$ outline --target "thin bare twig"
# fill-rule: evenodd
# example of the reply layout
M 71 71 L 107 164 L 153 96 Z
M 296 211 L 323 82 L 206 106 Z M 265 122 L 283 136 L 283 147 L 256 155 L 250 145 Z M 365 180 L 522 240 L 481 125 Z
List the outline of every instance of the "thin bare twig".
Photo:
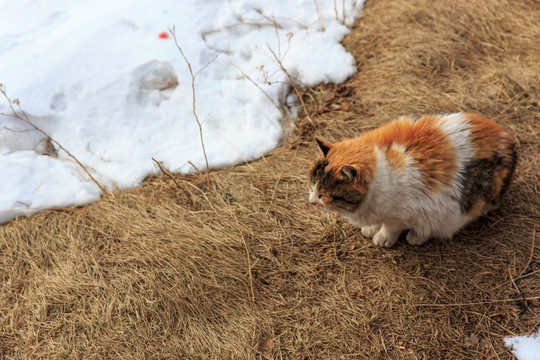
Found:
M 532 242 L 531 246 L 531 250 L 529 258 L 527 263 L 524 267 L 520 273 L 515 279 L 516 280 L 517 280 L 523 277 L 523 275 L 525 272 L 529 267 L 532 261 L 534 255 L 535 243 L 536 229 L 536 225 L 533 229 Z
M 196 111 L 196 101 L 195 80 L 197 76 L 217 58 L 217 55 L 206 64 L 194 74 L 190 63 L 184 53 L 181 47 L 178 43 L 175 32 L 175 27 L 173 26 L 169 31 L 173 38 L 176 46 L 180 52 L 184 60 L 187 65 L 189 72 L 191 76 L 192 98 L 192 110 L 193 114 L 198 126 L 199 130 L 200 140 L 204 157 L 206 166 L 206 174 L 207 184 L 209 188 L 210 186 L 209 165 L 203 137 L 202 123 L 201 122 Z
M 316 8 L 317 13 L 318 13 L 320 25 L 321 27 L 321 31 L 324 32 L 325 32 L 324 20 L 323 17 L 322 12 L 319 7 L 318 4 L 317 0 L 313 0 Z
M 202 173 L 198 167 L 193 163 L 191 161 L 187 161 L 187 164 L 191 165 L 196 171 L 198 174 L 202 174 Z
M 282 56 L 281 51 L 281 41 L 279 35 L 279 31 L 277 30 L 281 29 L 281 26 L 276 21 L 274 16 L 272 16 L 277 43 L 278 49 L 278 53 L 279 59 L 281 59 L 285 58 L 289 50 L 291 45 L 291 41 L 290 41 L 293 36 L 293 32 L 289 32 L 284 36 L 286 36 L 288 40 L 288 44 L 287 48 L 283 54 Z
M 102 192 L 103 194 L 107 194 L 108 192 L 104 186 L 99 183 L 85 166 L 70 152 L 57 141 L 48 134 L 43 130 L 34 124 L 28 117 L 22 108 L 18 99 L 11 100 L 7 94 L 4 84 L 0 84 L 0 91 L 7 101 L 12 112 L 11 116 L 20 120 L 31 126 L 34 129 L 39 132 L 46 137 L 49 141 L 53 143 L 66 153 L 69 157 L 73 159 L 88 176 L 92 182 L 94 182 Z M 17 112 L 13 106 L 13 104 L 16 104 L 20 113 Z
M 510 302 L 517 301 L 525 301 L 536 300 L 540 299 L 540 296 L 535 296 L 533 297 L 512 298 L 504 299 L 500 299 L 484 301 L 473 302 L 465 303 L 448 303 L 450 304 L 424 303 L 414 304 L 414 306 L 419 307 L 453 307 L 466 306 L 479 305 L 490 304 Z
M 267 92 L 248 75 L 237 65 L 233 64 L 240 72 L 243 76 L 245 78 L 249 81 L 261 91 L 281 114 L 284 118 L 286 117 L 285 113 L 281 107 L 269 96 Z
M 181 180 L 183 183 L 190 186 L 199 192 L 205 199 L 208 203 L 215 214 L 217 214 L 218 213 L 212 201 L 210 201 L 205 193 L 205 192 L 195 185 L 190 182 L 185 180 Z
M 249 21 L 241 20 L 241 22 L 226 26 L 222 28 L 216 29 L 211 29 L 203 33 L 202 34 L 202 38 L 205 39 L 210 35 L 227 30 L 242 26 L 249 26 L 259 28 L 273 26 L 272 23 L 266 23 L 253 21 Z
M 294 19 L 290 17 L 282 17 L 278 16 L 278 18 L 289 21 L 294 23 L 299 27 L 303 29 L 307 29 L 305 28 L 309 27 L 299 21 Z M 263 17 L 262 18 L 269 20 L 273 22 L 273 20 L 274 22 L 276 17 L 274 15 L 270 16 L 267 15 L 262 12 L 262 10 L 253 8 L 255 9 L 252 9 Z M 278 24 L 278 25 L 280 29 L 284 28 L 282 26 Z
M 276 36 L 277 43 L 278 49 L 278 54 L 280 59 L 282 58 L 281 53 L 281 43 L 278 30 L 278 25 L 276 21 L 274 16 L 272 16 L 273 23 Z M 289 40 L 289 44 L 290 46 L 290 42 Z
M 519 295 L 523 296 L 523 294 L 521 290 L 517 285 L 512 275 L 510 268 L 509 267 L 508 271 L 511 282 Z
M 249 249 L 247 245 L 247 242 L 242 231 L 235 211 L 233 209 L 233 213 L 237 226 L 239 232 L 243 241 L 246 253 L 246 256 L 248 264 L 248 271 L 249 279 L 251 294 L 252 303 L 255 304 L 255 300 L 253 282 L 252 269 Z
M 306 113 L 306 116 L 308 119 L 312 124 L 314 123 L 310 116 L 307 112 L 305 103 L 304 103 L 302 95 L 300 91 L 296 85 L 296 79 L 294 79 L 283 65 L 281 60 L 269 45 L 268 43 L 266 44 L 269 50 L 280 67 L 280 68 L 288 78 L 293 89 L 293 90 L 299 99 L 300 103 L 301 103 L 302 107 Z
M 277 194 L 277 189 L 282 176 L 283 172 L 281 172 L 278 177 L 275 184 L 274 189 L 272 196 L 272 197 L 267 208 L 265 212 L 266 215 L 268 215 L 268 213 L 273 202 L 275 198 L 276 192 Z
M 191 206 L 194 204 L 190 193 L 176 181 L 174 177 L 167 171 L 162 167 L 161 163 L 154 158 L 152 156 L 152 160 L 157 164 L 160 169 L 162 173 L 169 177 L 175 184 L 177 188 L 184 192 L 185 195 L 187 196 Z

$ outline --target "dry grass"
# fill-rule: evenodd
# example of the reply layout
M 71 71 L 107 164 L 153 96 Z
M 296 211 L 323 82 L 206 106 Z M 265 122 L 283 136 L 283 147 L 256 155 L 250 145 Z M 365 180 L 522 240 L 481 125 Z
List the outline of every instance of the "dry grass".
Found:
M 381 359 L 508 359 L 512 356 L 502 343 L 503 336 L 534 332 L 540 325 L 540 254 L 539 249 L 540 197 L 540 112 L 539 103 L 540 45 L 540 3 L 533 1 L 457 0 L 452 2 L 420 0 L 371 0 L 345 44 L 358 60 L 359 72 L 346 84 L 321 86 L 304 94 L 312 121 L 300 117 L 295 139 L 257 162 L 211 173 L 210 188 L 202 175 L 174 178 L 191 196 L 191 200 L 167 175 L 150 179 L 139 189 L 122 192 L 82 208 L 46 212 L 0 226 L 0 358 L 229 359 Z M 312 139 L 315 134 L 334 140 L 350 137 L 400 115 L 462 110 L 478 112 L 504 125 L 519 139 L 521 157 L 516 179 L 501 210 L 470 226 L 451 241 L 435 241 L 418 248 L 400 242 L 392 249 L 380 249 L 361 237 L 360 231 L 336 218 L 310 210 L 306 204 L 305 173 L 317 151 Z

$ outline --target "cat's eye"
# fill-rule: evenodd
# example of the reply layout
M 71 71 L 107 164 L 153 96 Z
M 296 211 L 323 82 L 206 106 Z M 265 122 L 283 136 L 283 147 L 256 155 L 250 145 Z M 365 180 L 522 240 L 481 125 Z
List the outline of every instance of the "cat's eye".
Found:
M 320 195 L 319 198 L 320 202 L 324 205 L 325 205 L 330 201 L 329 197 L 322 195 Z

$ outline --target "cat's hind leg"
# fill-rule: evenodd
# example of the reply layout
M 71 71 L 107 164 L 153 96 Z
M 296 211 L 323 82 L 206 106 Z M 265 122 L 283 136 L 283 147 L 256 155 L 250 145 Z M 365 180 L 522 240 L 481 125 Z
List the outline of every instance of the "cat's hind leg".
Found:
M 390 225 L 383 223 L 379 231 L 374 235 L 373 240 L 374 244 L 378 246 L 385 247 L 389 247 L 393 246 L 396 242 L 399 236 L 404 229 L 403 227 L 394 225 Z
M 406 236 L 406 239 L 409 244 L 414 245 L 421 245 L 428 241 L 428 240 L 432 237 L 419 234 L 412 229 L 410 230 L 409 230 Z
M 361 232 L 364 237 L 369 238 L 373 238 L 376 233 L 380 230 L 381 226 L 381 224 L 377 225 L 363 226 L 361 228 Z

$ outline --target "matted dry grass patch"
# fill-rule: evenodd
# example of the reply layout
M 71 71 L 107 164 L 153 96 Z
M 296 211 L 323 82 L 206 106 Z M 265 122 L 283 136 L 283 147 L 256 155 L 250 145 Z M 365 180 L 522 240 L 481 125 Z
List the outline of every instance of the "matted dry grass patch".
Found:
M 540 222 L 540 110 L 539 106 L 540 10 L 537 2 L 525 0 L 518 2 L 488 0 L 440 2 L 423 0 L 371 0 L 345 44 L 358 60 L 359 72 L 345 84 L 321 86 L 304 93 L 310 118 L 300 117 L 294 138 L 258 162 L 212 172 L 210 188 L 203 176 L 174 176 L 182 190 L 167 176 L 151 178 L 139 189 L 121 192 L 83 208 L 49 211 L 3 225 L 0 229 L 0 358 L 15 359 L 37 358 L 282 359 L 500 359 L 512 357 L 501 341 L 505 336 L 533 332 L 540 326 L 540 264 L 538 226 Z M 306 171 L 318 152 L 312 138 L 318 134 L 333 140 L 354 136 L 403 114 L 417 115 L 436 112 L 470 111 L 480 113 L 506 126 L 520 142 L 520 161 L 514 183 L 501 209 L 467 228 L 450 241 L 433 241 L 417 248 L 400 241 L 393 249 L 381 249 L 362 237 L 358 229 L 333 216 L 318 213 L 307 206 Z

